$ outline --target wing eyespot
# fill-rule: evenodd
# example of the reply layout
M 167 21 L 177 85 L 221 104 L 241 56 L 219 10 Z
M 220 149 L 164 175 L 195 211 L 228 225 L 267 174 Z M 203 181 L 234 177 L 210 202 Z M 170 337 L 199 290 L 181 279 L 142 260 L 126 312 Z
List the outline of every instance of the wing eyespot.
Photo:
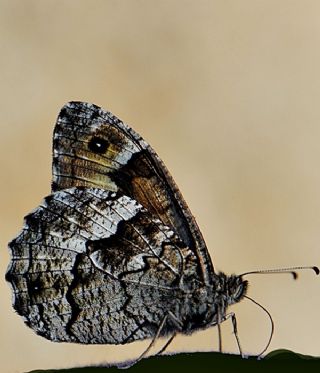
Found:
M 109 144 L 106 140 L 100 137 L 95 136 L 93 137 L 92 137 L 88 144 L 88 146 L 89 150 L 97 154 L 104 154 L 108 150 Z

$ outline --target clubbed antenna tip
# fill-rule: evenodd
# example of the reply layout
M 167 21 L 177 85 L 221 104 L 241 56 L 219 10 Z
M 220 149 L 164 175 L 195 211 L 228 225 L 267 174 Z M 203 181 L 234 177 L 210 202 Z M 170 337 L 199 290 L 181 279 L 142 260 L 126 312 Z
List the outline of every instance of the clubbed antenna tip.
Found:
M 291 272 L 291 273 L 293 277 L 293 278 L 295 281 L 298 277 L 298 273 L 294 271 Z

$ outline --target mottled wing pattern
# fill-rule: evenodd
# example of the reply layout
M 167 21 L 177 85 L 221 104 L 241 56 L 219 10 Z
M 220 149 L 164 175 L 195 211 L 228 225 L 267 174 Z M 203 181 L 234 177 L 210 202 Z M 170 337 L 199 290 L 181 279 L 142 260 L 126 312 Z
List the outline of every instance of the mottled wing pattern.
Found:
M 61 190 L 75 186 L 96 187 L 124 194 L 137 201 L 165 225 L 169 226 L 194 253 L 197 258 L 199 279 L 205 284 L 212 284 L 213 267 L 204 241 L 196 222 L 171 176 L 162 161 L 148 144 L 134 131 L 115 116 L 95 105 L 81 102 L 70 102 L 61 109 L 54 132 L 53 153 L 53 191 Z
M 118 344 L 151 337 L 155 334 L 164 315 L 171 310 L 175 310 L 183 319 L 186 299 L 183 295 L 193 290 L 190 286 L 196 287 L 198 279 L 196 256 L 171 229 L 155 218 L 140 204 L 131 198 L 120 193 L 94 188 L 77 187 L 57 192 L 47 197 L 39 207 L 26 217 L 24 229 L 10 244 L 12 260 L 7 276 L 14 289 L 14 307 L 25 319 L 27 324 L 39 334 L 53 341 L 67 341 L 85 343 L 103 343 Z M 176 329 L 169 321 L 161 334 L 169 333 L 171 328 Z
M 63 107 L 59 115 L 54 132 L 53 149 L 53 172 L 52 193 L 41 205 L 25 218 L 25 225 L 21 233 L 10 243 L 11 259 L 6 278 L 12 285 L 14 293 L 14 308 L 37 333 L 51 340 L 85 343 L 125 343 L 158 335 L 173 334 L 177 331 L 187 333 L 218 321 L 218 313 L 225 309 L 224 302 L 214 305 L 212 300 L 217 287 L 217 281 L 206 246 L 196 223 L 167 169 L 153 150 L 139 135 L 113 115 L 92 104 L 72 102 Z

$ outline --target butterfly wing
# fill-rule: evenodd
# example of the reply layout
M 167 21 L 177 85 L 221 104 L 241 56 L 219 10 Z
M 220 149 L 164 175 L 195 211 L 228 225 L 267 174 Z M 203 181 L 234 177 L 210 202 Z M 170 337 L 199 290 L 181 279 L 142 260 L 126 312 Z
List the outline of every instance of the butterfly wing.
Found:
M 170 311 L 177 313 L 183 321 L 186 312 L 192 319 L 192 312 L 185 308 L 185 295 L 198 287 L 199 277 L 199 268 L 195 254 L 189 250 L 173 230 L 151 215 L 141 204 L 129 197 L 122 194 L 95 188 L 77 187 L 56 192 L 47 197 L 41 205 L 25 218 L 25 225 L 23 230 L 10 244 L 12 259 L 7 275 L 7 280 L 11 282 L 14 292 L 14 307 L 19 314 L 23 316 L 27 324 L 39 334 L 53 341 L 66 341 L 84 343 L 125 343 L 154 336 L 163 316 Z M 168 333 L 177 327 L 169 322 L 163 332 Z
M 58 117 L 54 132 L 53 153 L 53 180 L 52 187 L 53 191 L 61 190 L 75 186 L 98 187 L 103 189 L 122 193 L 137 201 L 164 224 L 174 230 L 185 244 L 195 253 L 200 269 L 199 275 L 204 284 L 212 284 L 213 266 L 201 233 L 177 186 L 163 163 L 154 151 L 138 134 L 116 117 L 95 105 L 81 102 L 71 102 L 63 107 Z

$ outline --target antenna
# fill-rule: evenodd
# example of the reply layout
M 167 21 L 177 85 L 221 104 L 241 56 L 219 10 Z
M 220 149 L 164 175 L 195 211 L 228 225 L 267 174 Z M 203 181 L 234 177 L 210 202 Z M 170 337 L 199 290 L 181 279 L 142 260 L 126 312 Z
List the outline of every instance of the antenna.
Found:
M 258 359 L 266 350 L 267 350 L 270 345 L 274 332 L 274 322 L 271 315 L 269 311 L 259 303 L 250 297 L 246 295 L 243 297 L 249 300 L 261 308 L 268 316 L 270 320 L 271 324 L 271 331 L 269 339 L 265 347 L 257 356 Z
M 316 266 L 298 266 L 296 267 L 292 267 L 275 269 L 259 270 L 246 272 L 241 274 L 240 277 L 245 276 L 251 274 L 277 274 L 290 273 L 295 281 L 298 277 L 298 275 L 297 271 L 304 270 L 313 270 L 317 276 L 320 272 L 318 267 Z
M 313 270 L 317 276 L 320 272 L 318 267 L 316 266 L 298 266 L 296 267 L 292 267 L 276 269 L 261 270 L 246 272 L 240 275 L 240 277 L 245 276 L 251 274 L 280 274 L 287 273 L 292 274 L 294 280 L 296 280 L 298 277 L 297 271 L 304 270 Z M 274 332 L 274 323 L 271 315 L 267 309 L 259 303 L 253 299 L 246 295 L 243 297 L 249 300 L 261 308 L 268 316 L 270 320 L 271 324 L 271 331 L 269 339 L 264 349 L 257 356 L 258 358 L 267 350 L 270 345 Z

